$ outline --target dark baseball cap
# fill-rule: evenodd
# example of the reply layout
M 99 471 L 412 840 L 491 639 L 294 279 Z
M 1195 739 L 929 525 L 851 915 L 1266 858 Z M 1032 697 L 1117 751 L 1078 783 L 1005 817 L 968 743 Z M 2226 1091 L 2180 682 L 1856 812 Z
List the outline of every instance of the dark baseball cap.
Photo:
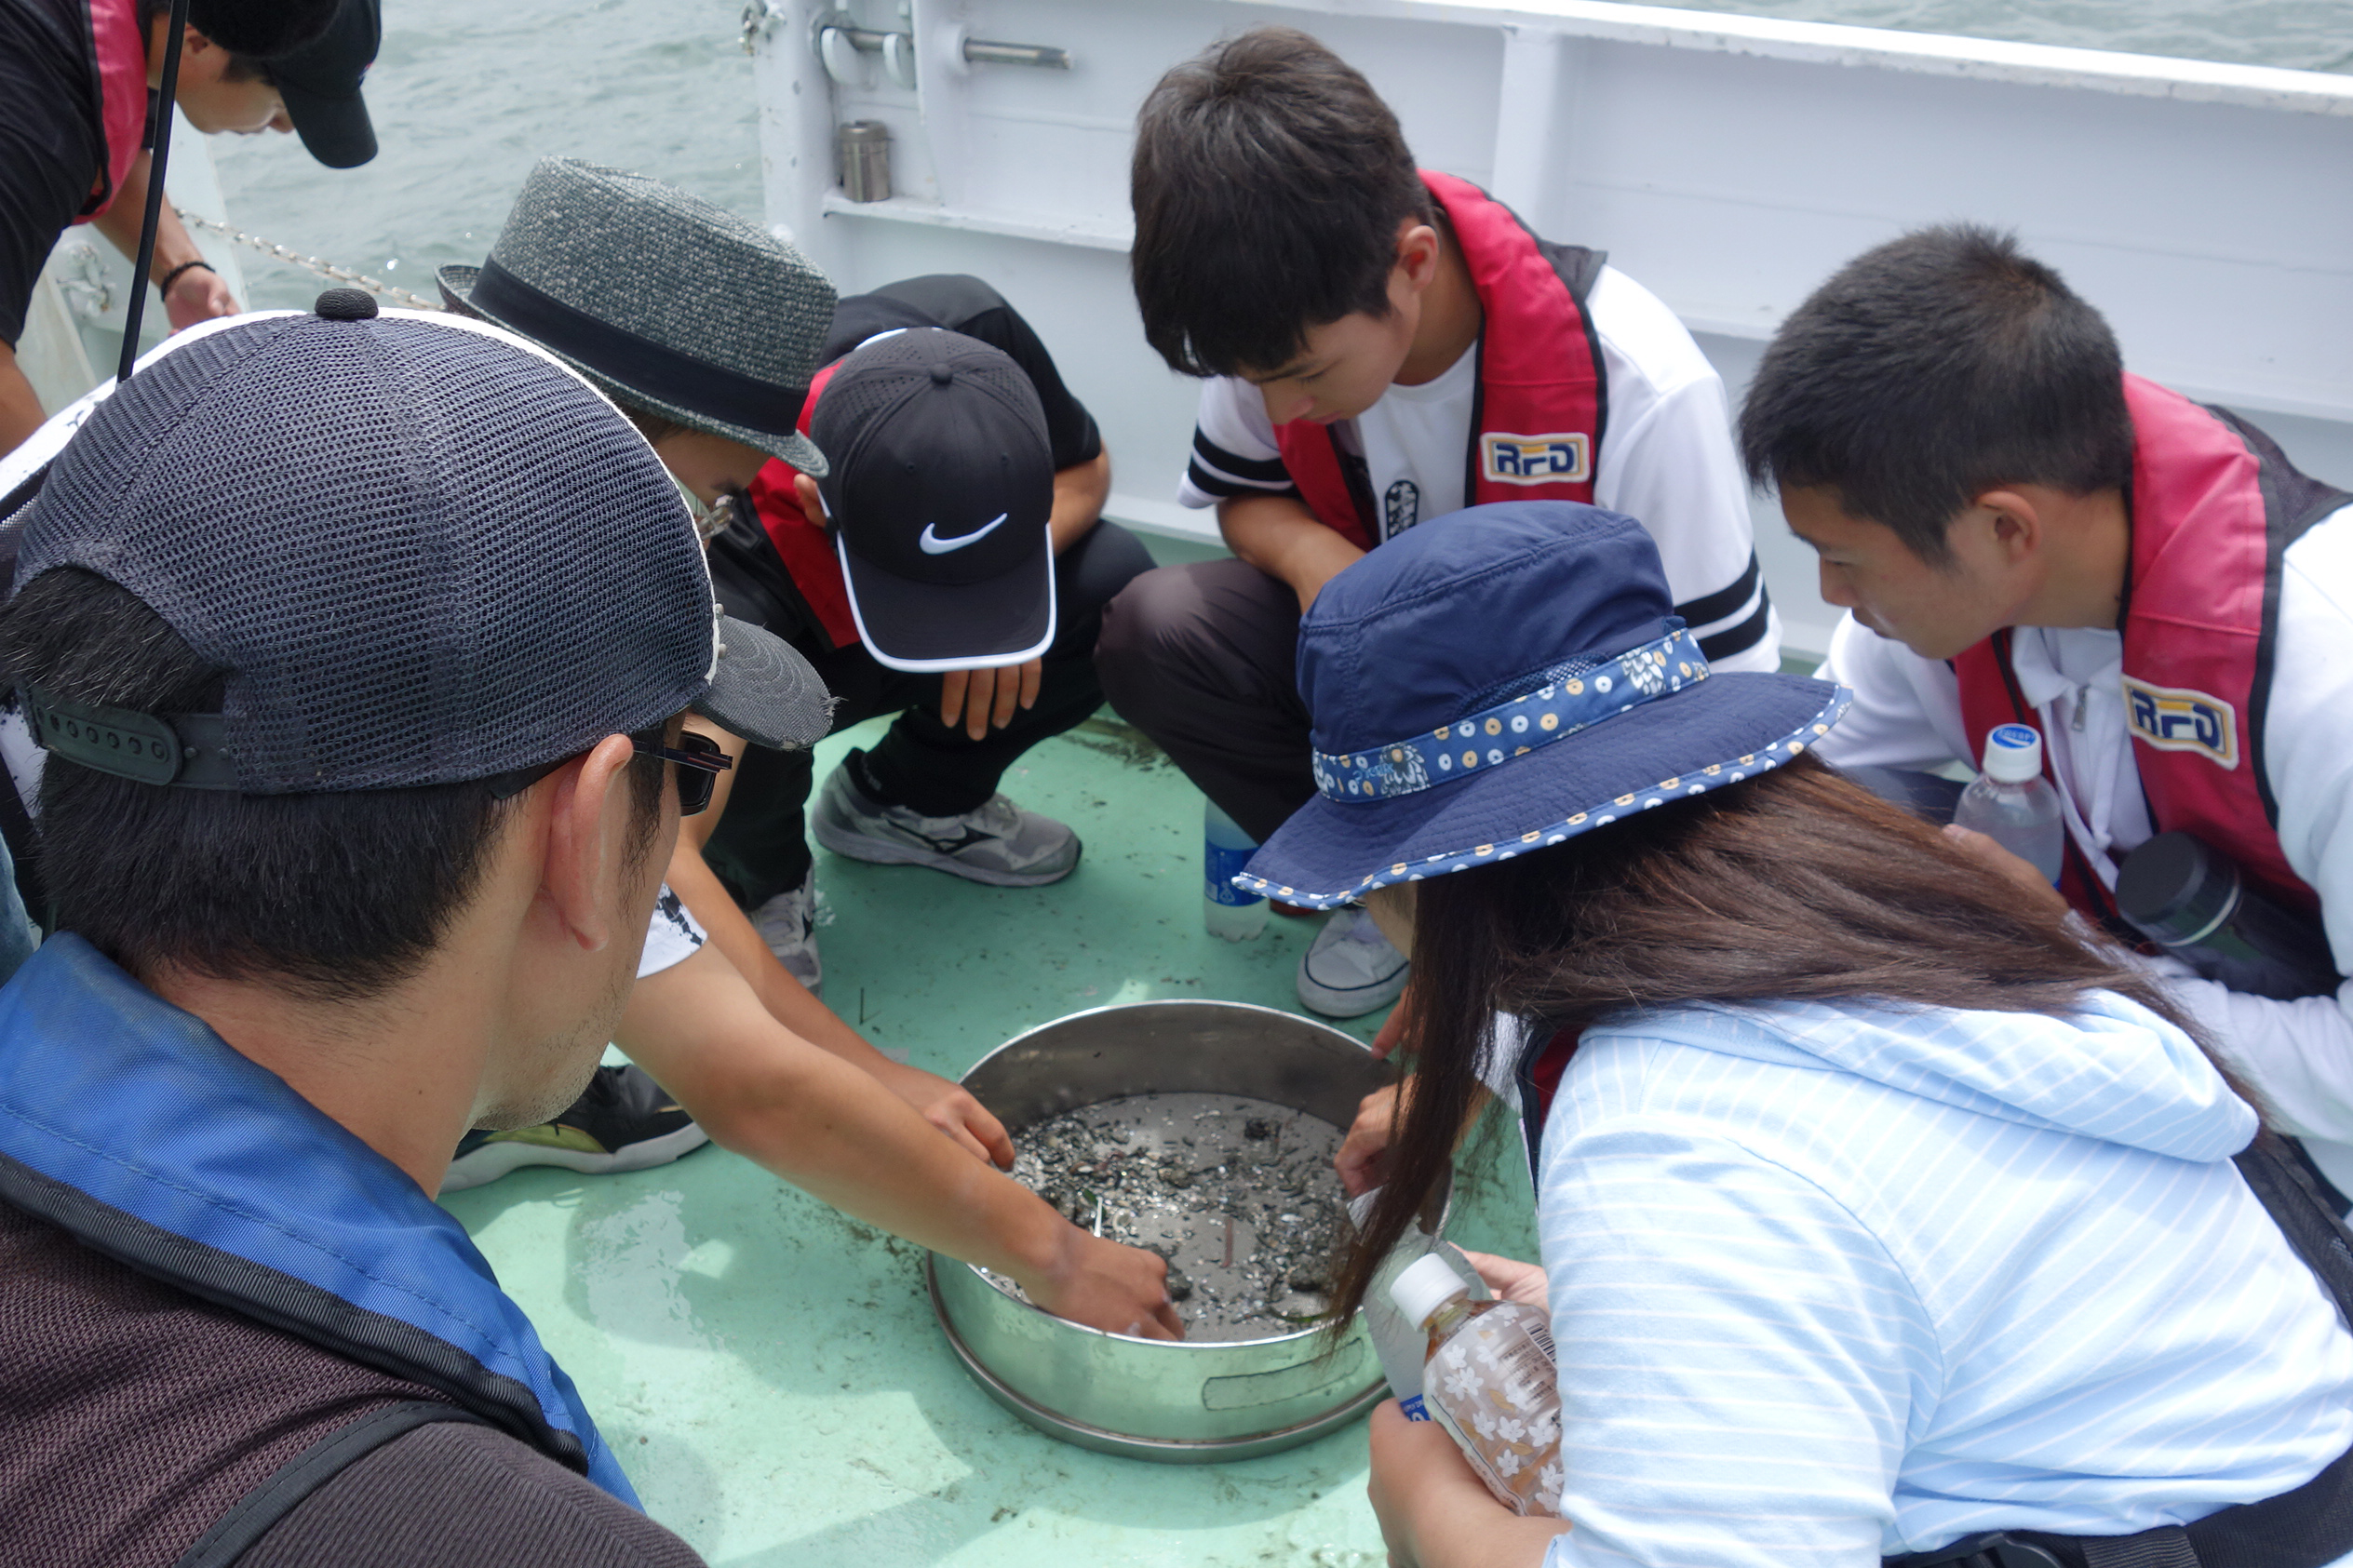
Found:
M 1041 655 L 1055 636 L 1056 613 L 1050 534 L 1054 471 L 1042 409 L 1035 388 L 1009 355 L 975 339 L 940 328 L 905 328 L 871 338 L 837 366 L 812 415 L 811 438 L 828 457 L 831 471 L 819 481 L 861 638 L 877 660 L 890 667 L 920 672 L 1015 664 Z
M 15 585 L 69 565 L 101 574 L 139 597 L 226 678 L 222 713 L 192 716 L 74 707 L 31 694 L 45 744 L 77 761 L 146 782 L 261 795 L 377 790 L 487 779 L 542 767 L 692 708 L 769 747 L 809 745 L 827 732 L 829 701 L 806 662 L 764 631 L 717 617 L 708 570 L 679 493 L 644 439 L 590 383 L 549 355 L 495 328 L 434 313 L 382 312 L 356 290 L 329 290 L 313 313 L 257 313 L 191 330 L 147 356 L 137 375 L 81 419 L 22 513 Z
M 378 143 L 361 89 L 366 74 L 378 54 L 382 34 L 380 0 L 343 0 L 322 35 L 290 53 L 266 62 L 289 116 L 305 147 L 318 162 L 331 168 L 347 168 L 366 164 L 377 154 Z

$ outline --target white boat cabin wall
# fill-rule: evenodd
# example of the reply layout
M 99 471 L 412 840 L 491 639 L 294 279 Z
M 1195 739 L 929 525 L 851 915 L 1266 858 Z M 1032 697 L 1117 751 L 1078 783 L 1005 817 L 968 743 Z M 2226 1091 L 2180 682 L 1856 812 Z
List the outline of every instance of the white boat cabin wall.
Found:
M 1155 533 L 1214 543 L 1214 519 L 1175 504 L 1196 393 L 1145 346 L 1127 285 L 1127 168 L 1135 110 L 1161 72 L 1217 38 L 1266 20 L 1306 28 L 1362 69 L 1398 113 L 1419 161 L 1485 185 L 1549 237 L 1597 247 L 1681 315 L 1738 398 L 1774 326 L 1839 261 L 1910 226 L 1961 218 L 2009 226 L 2109 316 L 2133 369 L 2253 418 L 2316 476 L 2353 488 L 2353 77 L 1566 0 L 1509 7 L 1440 0 L 1326 0 L 1280 7 L 1193 0 L 752 0 L 745 34 L 756 56 L 768 214 L 851 292 L 910 275 L 955 270 L 987 276 L 1032 321 L 1102 426 L 1116 465 L 1110 516 Z M 1757 542 L 1792 650 L 1820 651 L 1836 617 L 1817 596 L 1812 557 L 1757 497 Z M 891 134 L 891 196 L 854 203 L 838 187 L 835 131 L 852 120 L 881 121 Z

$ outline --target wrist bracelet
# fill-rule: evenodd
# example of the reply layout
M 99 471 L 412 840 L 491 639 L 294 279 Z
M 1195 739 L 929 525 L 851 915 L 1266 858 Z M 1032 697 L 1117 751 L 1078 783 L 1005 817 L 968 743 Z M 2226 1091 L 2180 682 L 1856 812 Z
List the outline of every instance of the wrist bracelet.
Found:
M 183 274 L 193 269 L 200 268 L 218 275 L 217 271 L 206 260 L 195 259 L 182 263 L 169 270 L 156 285 L 160 296 L 168 296 L 172 286 Z

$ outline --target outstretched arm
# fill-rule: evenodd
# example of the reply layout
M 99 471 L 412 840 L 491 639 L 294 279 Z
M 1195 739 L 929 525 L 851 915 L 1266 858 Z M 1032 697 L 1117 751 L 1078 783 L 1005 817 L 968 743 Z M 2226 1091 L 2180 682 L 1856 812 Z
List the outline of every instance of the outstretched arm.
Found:
M 886 1057 L 823 1003 L 785 969 L 703 859 L 703 849 L 725 811 L 733 774 L 720 774 L 709 809 L 684 820 L 667 876 L 668 882 L 769 1014 L 792 1034 L 863 1071 L 910 1105 L 936 1128 L 975 1157 L 1010 1169 L 1014 1151 L 1000 1121 L 961 1087 L 941 1077 Z M 717 741 L 740 761 L 745 742 L 698 719 L 691 727 Z
M 1161 1338 L 1180 1337 L 1181 1323 L 1166 1293 L 1164 1262 L 1153 1254 L 1100 1240 L 1076 1227 L 1034 1193 L 948 1146 L 915 1110 L 858 1069 L 795 1035 L 773 1018 L 716 945 L 706 945 L 688 959 L 638 982 L 616 1040 L 722 1145 L 836 1208 L 944 1254 L 1009 1276 L 1044 1309 L 1100 1330 Z

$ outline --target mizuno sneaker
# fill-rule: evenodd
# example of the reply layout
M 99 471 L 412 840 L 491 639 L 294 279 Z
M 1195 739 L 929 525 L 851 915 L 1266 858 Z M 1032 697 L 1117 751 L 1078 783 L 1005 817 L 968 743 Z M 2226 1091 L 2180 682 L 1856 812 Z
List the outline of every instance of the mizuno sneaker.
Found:
M 814 996 L 821 995 L 822 967 L 817 946 L 814 866 L 797 888 L 771 898 L 748 915 L 754 928 L 787 972 Z
M 1329 1017 L 1351 1018 L 1365 1015 L 1396 1000 L 1408 978 L 1409 961 L 1382 935 L 1368 910 L 1352 905 L 1334 911 L 1301 960 L 1296 985 L 1302 1004 Z
M 1082 845 L 1074 832 L 1063 824 L 1019 808 L 1000 793 L 971 811 L 952 816 L 925 816 L 905 807 L 881 805 L 872 800 L 852 776 L 852 764 L 861 754 L 854 752 L 827 780 L 810 815 L 815 840 L 837 854 L 871 863 L 925 865 L 991 886 L 1030 886 L 1053 883 L 1070 874 L 1081 857 Z
M 673 1161 L 709 1141 L 706 1132 L 646 1073 L 636 1065 L 600 1066 L 583 1096 L 553 1122 L 503 1132 L 469 1131 L 461 1142 L 440 1188 L 445 1193 L 486 1185 L 518 1168 L 532 1165 L 555 1166 L 586 1173 L 606 1173 L 646 1169 Z

